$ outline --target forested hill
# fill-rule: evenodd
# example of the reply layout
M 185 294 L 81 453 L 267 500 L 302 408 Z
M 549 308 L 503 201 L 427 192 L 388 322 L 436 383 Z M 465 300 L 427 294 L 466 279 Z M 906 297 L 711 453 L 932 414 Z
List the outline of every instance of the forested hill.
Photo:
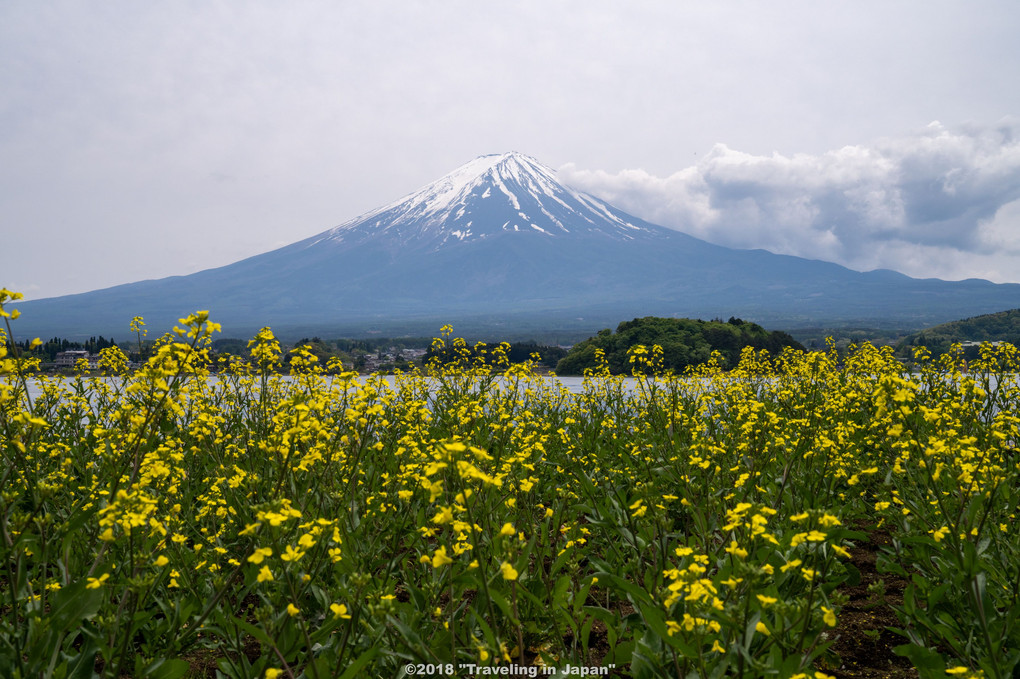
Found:
M 897 345 L 897 354 L 908 356 L 916 346 L 925 346 L 936 356 L 947 351 L 953 343 L 980 342 L 1008 342 L 1020 347 L 1020 308 L 973 317 L 934 326 L 908 336 Z
M 736 366 L 743 347 L 751 347 L 777 353 L 788 346 L 804 350 L 789 334 L 779 331 L 769 331 L 756 324 L 731 317 L 728 322 L 653 317 L 646 317 L 620 323 L 615 333 L 607 329 L 578 344 L 557 364 L 556 373 L 562 375 L 576 375 L 596 366 L 596 348 L 604 351 L 610 370 L 614 373 L 627 373 L 632 370 L 627 351 L 635 345 L 660 346 L 663 351 L 663 368 L 678 372 L 687 367 L 706 362 L 714 350 L 720 352 L 726 361 L 724 367 Z

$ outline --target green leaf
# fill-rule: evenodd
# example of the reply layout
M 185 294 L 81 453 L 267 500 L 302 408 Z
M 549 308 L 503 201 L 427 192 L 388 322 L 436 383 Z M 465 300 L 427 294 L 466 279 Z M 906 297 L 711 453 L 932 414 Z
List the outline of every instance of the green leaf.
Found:
M 498 591 L 494 588 L 489 588 L 489 598 L 495 603 L 510 622 L 514 625 L 518 625 L 520 623 L 513 614 L 513 610 L 506 598 Z
M 553 609 L 558 611 L 567 608 L 566 602 L 567 596 L 571 581 L 569 576 L 564 575 L 557 579 L 552 591 L 551 602 Z
M 53 595 L 50 617 L 52 624 L 60 630 L 65 631 L 77 626 L 84 619 L 89 619 L 98 613 L 104 598 L 104 593 L 101 588 L 93 589 L 87 589 L 85 580 L 81 580 L 69 586 L 59 590 Z
M 674 639 L 669 635 L 667 626 L 665 622 L 665 614 L 659 607 L 652 604 L 642 605 L 638 607 L 645 622 L 660 642 L 672 645 Z
M 909 575 L 904 568 L 898 563 L 890 559 L 880 555 L 877 562 L 877 570 L 881 573 L 885 574 L 885 573 L 898 575 L 902 577 L 906 577 Z
M 429 660 L 427 645 L 423 643 L 421 637 L 404 622 L 395 616 L 387 615 L 387 619 L 398 631 L 403 638 L 405 646 L 409 652 L 409 656 L 422 661 Z
M 82 538 L 81 530 L 94 516 L 99 507 L 91 506 L 89 508 L 80 510 L 76 512 L 60 527 L 60 531 L 64 536 L 61 541 L 61 553 L 64 554 L 71 549 L 73 545 L 80 542 Z
M 604 572 L 596 573 L 600 583 L 603 583 L 627 595 L 633 605 L 637 607 L 645 603 L 652 603 L 652 596 L 646 591 L 628 581 L 613 574 Z
M 923 646 L 911 643 L 895 647 L 893 653 L 908 658 L 918 671 L 923 679 L 930 677 L 939 677 L 945 679 L 945 663 L 939 654 Z
M 657 668 L 662 664 L 657 661 L 656 655 L 649 646 L 647 637 L 637 642 L 634 648 L 631 656 L 630 673 L 636 679 L 651 679 L 658 676 Z
M 587 601 L 588 594 L 594 582 L 593 578 L 588 578 L 586 581 L 582 583 L 579 589 L 575 594 L 572 608 L 575 615 L 579 614 L 581 610 L 585 605 Z
M 362 669 L 378 655 L 379 651 L 378 647 L 374 646 L 360 656 L 340 675 L 339 679 L 352 679 L 357 676 Z
M 913 585 L 907 585 L 903 594 L 903 609 L 908 618 L 914 616 L 916 610 L 915 595 L 915 590 Z
M 563 551 L 554 561 L 550 569 L 550 576 L 555 576 L 560 571 L 570 558 L 572 555 L 572 550 L 568 549 Z
M 534 580 L 518 581 L 518 594 L 519 598 L 534 606 L 539 610 L 546 610 L 548 606 L 546 598 L 549 593 L 541 580 L 533 579 Z
M 929 610 L 933 610 L 953 585 L 955 583 L 946 582 L 933 589 L 927 596 L 927 606 Z
M 95 641 L 90 637 L 86 637 L 77 655 L 69 659 L 67 679 L 92 679 L 94 670 L 97 647 Z
M 756 610 L 750 618 L 746 627 L 745 632 L 743 646 L 742 648 L 750 648 L 754 637 L 757 632 L 756 627 L 761 618 L 761 610 Z
M 157 659 L 151 663 L 142 671 L 142 675 L 148 679 L 179 679 L 185 675 L 189 669 L 189 665 L 186 661 L 179 659 Z
M 842 563 L 848 574 L 846 585 L 852 587 L 859 586 L 861 579 L 861 574 L 858 568 L 850 562 L 847 561 Z
M 581 626 L 580 636 L 583 652 L 587 655 L 589 651 L 589 639 L 592 628 L 596 620 L 594 616 L 586 618 Z
M 231 616 L 229 621 L 241 630 L 249 634 L 260 642 L 271 648 L 277 646 L 262 629 L 251 624 L 237 617 Z
M 473 621 L 476 624 L 482 629 L 483 635 L 487 643 L 493 648 L 498 648 L 499 646 L 497 637 L 492 629 L 481 616 L 474 616 Z
M 632 638 L 628 640 L 614 644 L 604 660 L 604 664 L 610 661 L 620 667 L 629 666 L 632 662 L 636 643 Z

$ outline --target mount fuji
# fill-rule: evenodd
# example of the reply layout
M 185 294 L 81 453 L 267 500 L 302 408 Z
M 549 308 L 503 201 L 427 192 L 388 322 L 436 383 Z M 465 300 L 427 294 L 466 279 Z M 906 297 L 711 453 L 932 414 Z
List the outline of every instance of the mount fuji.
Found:
M 124 333 L 131 316 L 142 315 L 150 327 L 164 329 L 195 309 L 209 309 L 227 336 L 243 336 L 267 324 L 282 334 L 360 333 L 372 328 L 426 333 L 446 322 L 510 329 L 515 325 L 596 329 L 638 316 L 741 317 L 768 324 L 789 326 L 854 321 L 897 321 L 902 327 L 915 327 L 1020 306 L 1020 285 L 974 280 L 956 282 L 912 278 L 890 271 L 857 272 L 831 263 L 769 253 L 721 247 L 633 217 L 596 198 L 560 184 L 553 170 L 520 153 L 481 156 L 411 195 L 307 239 L 229 265 L 188 275 L 140 282 L 90 292 L 23 303 L 19 331 L 44 337 Z

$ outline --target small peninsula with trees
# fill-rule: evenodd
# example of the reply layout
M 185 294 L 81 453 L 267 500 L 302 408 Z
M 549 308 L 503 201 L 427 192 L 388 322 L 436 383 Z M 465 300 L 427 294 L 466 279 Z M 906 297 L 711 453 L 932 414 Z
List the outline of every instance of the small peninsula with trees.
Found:
M 746 347 L 777 353 L 787 346 L 803 350 L 803 346 L 787 333 L 782 331 L 770 331 L 757 324 L 732 317 L 727 321 L 718 320 L 706 321 L 681 318 L 644 317 L 620 323 L 615 333 L 608 329 L 601 330 L 597 335 L 575 345 L 556 367 L 557 375 L 580 375 L 585 369 L 597 367 L 597 350 L 602 350 L 611 373 L 625 373 L 631 370 L 628 354 L 630 348 L 637 345 L 651 346 L 658 345 L 662 350 L 662 368 L 679 372 L 688 367 L 706 363 L 714 350 L 723 356 L 723 367 L 736 366 L 741 352 Z
M 955 344 L 961 345 L 967 358 L 973 358 L 978 355 L 980 344 L 984 342 L 993 343 L 1006 342 L 1020 347 L 1020 309 L 1013 309 L 990 314 L 986 314 L 941 324 L 910 334 L 896 346 L 896 353 L 903 358 L 911 358 L 914 348 L 923 346 L 936 357 L 946 353 Z

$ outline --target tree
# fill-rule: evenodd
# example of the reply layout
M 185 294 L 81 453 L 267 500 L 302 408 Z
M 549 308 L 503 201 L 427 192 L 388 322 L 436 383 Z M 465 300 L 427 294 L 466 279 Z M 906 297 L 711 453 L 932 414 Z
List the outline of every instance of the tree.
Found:
M 560 374 L 580 374 L 587 368 L 596 368 L 597 349 L 601 349 L 611 372 L 619 374 L 629 372 L 631 368 L 628 352 L 632 347 L 639 345 L 650 347 L 657 345 L 662 349 L 662 368 L 679 372 L 688 367 L 707 362 L 714 351 L 722 354 L 725 366 L 735 366 L 739 360 L 741 351 L 746 347 L 777 353 L 788 346 L 803 350 L 802 346 L 785 332 L 771 332 L 756 324 L 733 318 L 726 322 L 652 317 L 645 317 L 622 322 L 614 335 L 610 330 L 602 330 L 595 336 L 578 344 L 557 364 L 556 371 Z

